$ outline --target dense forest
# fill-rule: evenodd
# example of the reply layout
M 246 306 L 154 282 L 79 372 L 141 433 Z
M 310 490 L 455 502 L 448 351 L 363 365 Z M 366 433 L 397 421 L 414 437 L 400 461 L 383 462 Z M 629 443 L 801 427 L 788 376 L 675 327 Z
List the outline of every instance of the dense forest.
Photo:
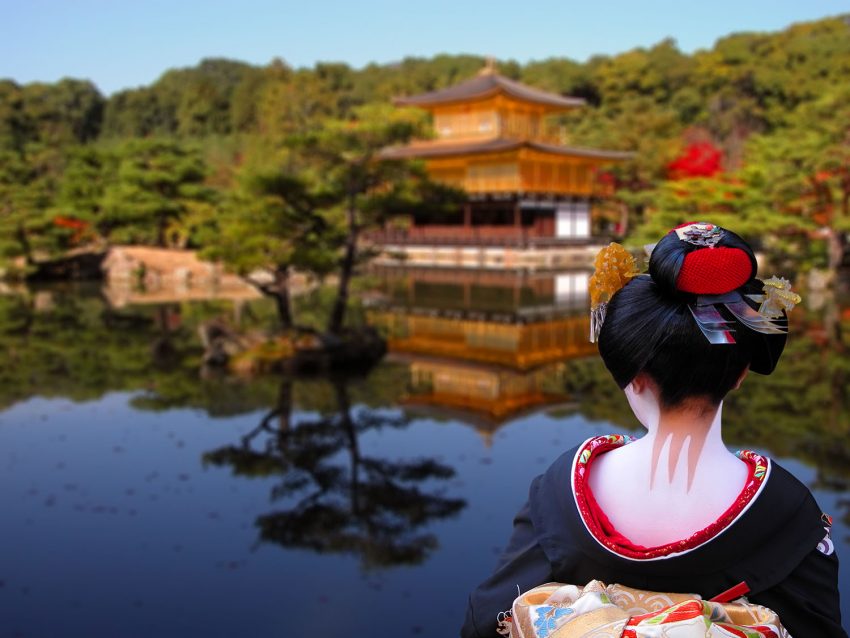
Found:
M 205 59 L 193 68 L 167 70 L 154 84 L 103 96 L 89 80 L 75 79 L 23 85 L 0 79 L 0 260 L 6 276 L 23 275 L 38 261 L 79 248 L 124 243 L 198 247 L 244 271 L 264 263 L 284 276 L 290 266 L 322 273 L 336 267 L 358 231 L 412 205 L 438 205 L 450 195 L 434 189 L 417 165 L 371 168 L 378 147 L 427 133 L 425 115 L 393 108 L 391 98 L 445 87 L 475 75 L 485 62 L 477 56 L 443 55 L 355 69 L 339 62 L 295 70 L 279 59 L 263 67 L 225 59 Z M 597 223 L 609 228 L 617 219 L 629 242 L 640 243 L 684 219 L 707 218 L 734 228 L 773 255 L 790 258 L 798 268 L 847 266 L 850 223 L 850 15 L 794 25 L 779 33 L 741 33 L 722 38 L 710 49 L 684 55 L 672 40 L 613 56 L 596 56 L 583 63 L 557 57 L 522 65 L 510 60 L 497 63 L 501 74 L 549 91 L 585 98 L 587 106 L 561 118 L 565 144 L 637 151 L 634 159 L 599 177 L 614 182 L 617 196 L 596 206 Z M 377 189 L 380 182 L 394 183 L 393 189 Z

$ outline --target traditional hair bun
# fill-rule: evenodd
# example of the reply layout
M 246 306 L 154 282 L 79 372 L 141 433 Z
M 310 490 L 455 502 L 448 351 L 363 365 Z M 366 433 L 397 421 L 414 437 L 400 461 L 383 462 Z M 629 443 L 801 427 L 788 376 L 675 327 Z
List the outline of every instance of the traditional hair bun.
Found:
M 752 297 L 767 296 L 765 283 L 756 278 L 757 265 L 752 249 L 735 233 L 708 223 L 689 223 L 673 229 L 656 244 L 650 255 L 649 274 L 636 276 L 612 296 L 607 306 L 598 341 L 600 355 L 618 385 L 623 389 L 641 372 L 645 372 L 659 385 L 661 404 L 674 407 L 689 397 L 706 397 L 715 405 L 738 383 L 745 368 L 761 374 L 771 374 L 786 344 L 787 317 L 783 314 L 769 321 L 779 330 L 762 331 L 755 326 L 759 322 L 738 307 L 736 312 L 730 305 L 743 302 L 757 315 L 758 301 Z M 728 299 L 707 300 L 734 337 L 734 341 L 711 342 L 694 312 L 698 295 L 722 295 L 737 291 Z M 788 303 L 800 301 L 780 279 L 771 285 L 798 299 L 788 299 Z
M 715 295 L 728 293 L 741 287 L 756 277 L 757 265 L 753 251 L 746 242 L 733 232 L 708 223 L 697 223 L 691 222 L 675 228 L 659 241 L 652 251 L 649 264 L 649 272 L 656 284 L 668 294 L 685 293 L 697 295 Z

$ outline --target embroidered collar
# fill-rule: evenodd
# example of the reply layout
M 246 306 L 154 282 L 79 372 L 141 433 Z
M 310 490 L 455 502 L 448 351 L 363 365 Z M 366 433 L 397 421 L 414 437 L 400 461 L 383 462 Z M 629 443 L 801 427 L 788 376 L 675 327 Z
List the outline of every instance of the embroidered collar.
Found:
M 648 560 L 668 558 L 689 552 L 710 541 L 724 531 L 742 515 L 751 504 L 764 486 L 769 472 L 769 459 L 750 450 L 739 451 L 735 454 L 748 465 L 749 472 L 745 485 L 732 505 L 713 523 L 684 539 L 653 547 L 645 547 L 634 543 L 615 529 L 608 518 L 598 505 L 587 483 L 588 469 L 598 455 L 632 442 L 636 439 L 627 435 L 606 435 L 591 438 L 580 447 L 574 459 L 571 479 L 573 495 L 582 521 L 595 540 L 608 550 L 620 556 L 635 560 Z

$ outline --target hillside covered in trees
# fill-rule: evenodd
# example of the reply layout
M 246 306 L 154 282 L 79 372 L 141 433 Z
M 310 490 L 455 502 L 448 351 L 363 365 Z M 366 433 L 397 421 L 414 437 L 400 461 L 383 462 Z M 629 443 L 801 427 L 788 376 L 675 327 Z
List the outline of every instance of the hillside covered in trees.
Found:
M 298 221 L 292 195 L 296 191 L 314 203 L 328 192 L 328 146 L 341 158 L 349 151 L 326 131 L 344 131 L 352 121 L 386 122 L 397 127 L 372 138 L 391 142 L 426 130 L 422 114 L 400 114 L 392 108 L 392 98 L 446 87 L 476 74 L 485 62 L 477 56 L 443 55 L 355 69 L 340 63 L 322 63 L 308 69 L 294 69 L 278 59 L 263 67 L 225 59 L 205 59 L 193 68 L 168 70 L 152 85 L 104 96 L 86 79 L 65 79 L 54 84 L 0 82 L 0 258 L 7 274 L 23 274 L 33 262 L 81 246 L 132 243 L 195 247 L 221 253 L 220 239 L 227 223 L 237 224 L 243 246 L 250 246 L 252 229 L 238 216 L 248 209 L 255 220 L 276 207 L 290 207 L 290 223 Z M 705 217 L 736 229 L 774 255 L 792 258 L 797 266 L 843 267 L 850 258 L 846 234 L 850 229 L 850 15 L 795 25 L 779 33 L 739 33 L 718 40 L 712 49 L 684 55 L 672 40 L 613 56 L 596 56 L 583 63 L 559 57 L 530 63 L 498 62 L 499 73 L 545 90 L 585 98 L 587 106 L 561 118 L 564 143 L 636 151 L 635 159 L 602 176 L 616 185 L 616 198 L 597 209 L 597 224 L 624 233 L 631 242 L 643 242 L 682 220 Z M 309 227 L 298 226 L 300 249 L 311 249 L 310 265 L 344 250 L 345 215 L 332 213 Z M 295 185 L 269 179 L 275 174 L 301 180 Z M 258 241 L 268 239 L 268 226 L 257 227 Z

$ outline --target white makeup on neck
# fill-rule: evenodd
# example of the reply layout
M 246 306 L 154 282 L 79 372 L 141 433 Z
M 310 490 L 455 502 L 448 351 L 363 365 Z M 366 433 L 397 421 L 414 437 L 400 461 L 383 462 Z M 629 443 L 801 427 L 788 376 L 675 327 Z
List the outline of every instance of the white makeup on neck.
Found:
M 693 423 L 677 414 L 667 413 L 663 419 L 659 400 L 654 389 L 647 382 L 643 382 L 639 391 L 633 381 L 625 389 L 625 394 L 632 410 L 638 420 L 647 430 L 646 442 L 651 445 L 651 456 L 649 480 L 649 489 L 660 488 L 672 489 L 675 493 L 686 494 L 691 489 L 705 445 L 706 440 L 713 434 L 719 438 L 720 429 L 721 404 L 713 415 L 710 427 L 705 425 L 706 415 L 701 415 L 701 424 Z
M 692 401 L 678 409 L 662 410 L 656 384 L 645 377 L 640 377 L 626 387 L 624 392 L 635 417 L 647 430 L 647 434 L 635 442 L 599 456 L 589 476 L 589 485 L 598 503 L 616 529 L 634 542 L 647 546 L 654 546 L 684 538 L 717 519 L 737 497 L 746 479 L 747 468 L 725 448 L 721 435 L 721 403 L 714 411 L 707 405 Z

